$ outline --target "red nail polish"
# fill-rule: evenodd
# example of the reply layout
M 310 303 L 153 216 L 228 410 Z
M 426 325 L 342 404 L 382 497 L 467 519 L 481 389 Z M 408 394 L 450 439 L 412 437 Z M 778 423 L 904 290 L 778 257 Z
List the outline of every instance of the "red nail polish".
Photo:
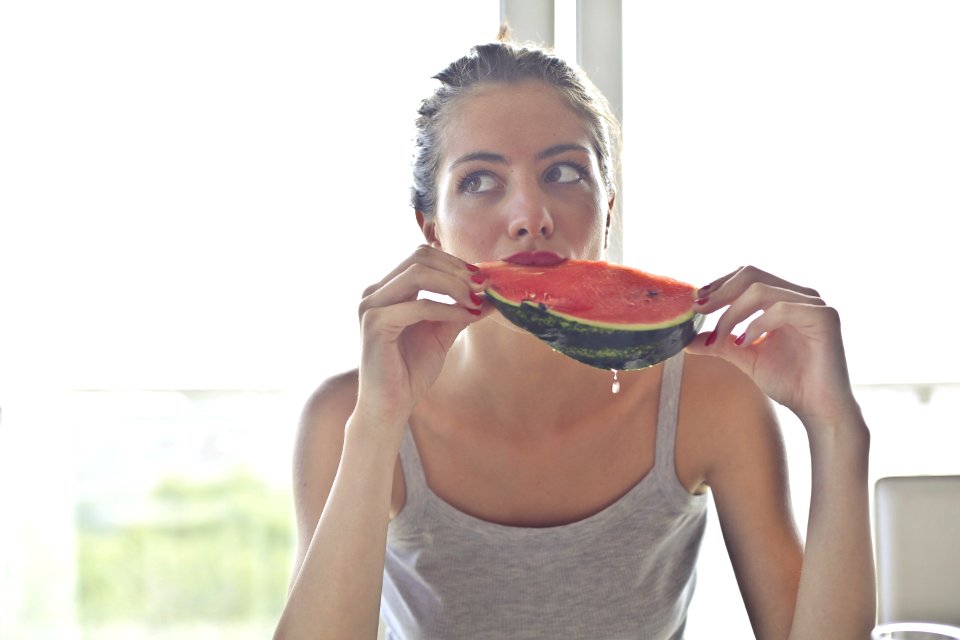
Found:
M 480 310 L 482 309 L 467 309 L 468 312 L 474 315 L 480 315 L 482 311 Z
M 746 334 L 745 333 L 741 335 L 735 340 L 735 344 L 739 346 L 740 345 L 742 345 L 745 339 Z
M 471 276 L 471 280 L 474 282 L 478 284 L 482 284 L 486 279 L 482 274 L 479 274 Z
M 705 346 L 709 346 L 713 344 L 716 340 L 717 338 L 717 334 L 716 330 L 713 330 L 705 342 Z
M 471 291 L 470 293 L 470 297 L 472 301 L 475 305 L 479 306 L 483 304 L 483 299 L 476 293 Z
M 707 303 L 709 299 L 708 297 L 701 297 L 697 299 L 696 298 L 695 303 L 699 305 L 703 305 Z
M 480 270 L 478 266 L 468 263 L 467 262 L 466 267 L 467 269 L 472 272 L 476 272 Z

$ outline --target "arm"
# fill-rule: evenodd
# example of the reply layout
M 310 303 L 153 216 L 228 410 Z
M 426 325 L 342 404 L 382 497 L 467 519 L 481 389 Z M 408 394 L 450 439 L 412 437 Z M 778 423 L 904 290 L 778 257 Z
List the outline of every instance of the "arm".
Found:
M 289 594 L 275 632 L 274 639 L 376 638 L 394 470 L 404 428 L 418 399 L 432 385 L 456 336 L 469 324 L 485 315 L 469 294 L 480 285 L 471 281 L 471 271 L 457 258 L 428 247 L 423 247 L 384 279 L 366 290 L 360 309 L 362 344 L 359 373 L 327 382 L 313 397 L 304 413 L 295 453 L 295 493 L 299 541 Z M 447 304 L 417 297 L 423 289 L 451 297 L 458 304 Z
M 752 627 L 757 638 L 785 638 L 789 632 L 795 609 L 803 559 L 803 546 L 793 518 L 785 448 L 778 423 L 770 402 L 745 375 L 720 358 L 691 358 L 683 376 L 686 391 L 710 402 L 687 402 L 685 424 L 695 426 L 698 456 L 702 461 L 703 479 L 711 490 L 724 540 Z
M 876 594 L 869 512 L 869 494 L 867 477 L 869 434 L 862 417 L 857 410 L 848 419 L 824 424 L 805 423 L 810 439 L 812 462 L 812 485 L 806 556 L 794 624 L 792 638 L 836 637 L 841 638 L 867 638 L 875 622 Z
M 699 336 L 689 349 L 694 353 L 717 356 L 734 364 L 771 398 L 794 411 L 807 430 L 811 453 L 812 489 L 805 551 L 788 635 L 775 623 L 768 635 L 766 622 L 754 623 L 760 637 L 819 638 L 867 638 L 875 620 L 875 579 L 869 516 L 869 491 L 866 471 L 870 436 L 854 397 L 847 372 L 837 311 L 827 306 L 815 291 L 799 287 L 747 266 L 702 289 L 700 307 L 707 313 L 727 306 L 712 334 Z M 746 533 L 750 507 L 735 495 L 753 491 L 736 470 L 718 470 L 722 490 L 724 533 L 740 576 L 752 619 L 779 617 L 771 603 L 752 604 L 750 599 L 764 601 L 765 597 L 748 595 L 764 592 L 764 568 L 748 569 L 750 561 L 738 560 L 733 553 L 745 554 L 762 537 Z M 764 312 L 751 321 L 741 338 L 731 335 L 732 328 L 758 311 Z
M 301 421 L 294 456 L 294 493 L 298 540 L 288 598 L 274 638 L 376 637 L 379 603 L 395 457 L 394 446 L 383 438 L 358 436 L 370 432 L 369 424 L 353 412 L 357 387 L 355 374 L 332 379 L 321 386 L 308 403 Z

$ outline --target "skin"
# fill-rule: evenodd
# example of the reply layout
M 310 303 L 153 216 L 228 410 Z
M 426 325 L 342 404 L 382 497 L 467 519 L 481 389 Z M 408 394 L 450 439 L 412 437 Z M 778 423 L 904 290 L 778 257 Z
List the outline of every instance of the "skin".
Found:
M 620 374 L 621 393 L 610 394 L 610 373 L 575 363 L 505 321 L 476 295 L 483 289 L 469 263 L 502 258 L 523 250 L 549 250 L 570 258 L 603 259 L 607 225 L 614 196 L 605 192 L 584 124 L 551 87 L 532 82 L 513 86 L 487 85 L 462 102 L 446 127 L 438 183 L 438 210 L 432 220 L 416 215 L 427 242 L 365 293 L 359 311 L 362 340 L 360 368 L 325 381 L 305 406 L 295 454 L 295 488 L 299 541 L 288 599 L 275 638 L 376 638 L 387 524 L 404 506 L 405 490 L 397 456 L 404 429 L 412 429 L 431 489 L 454 507 L 477 517 L 502 524 L 535 527 L 570 523 L 595 513 L 617 500 L 652 469 L 661 366 Z M 700 290 L 700 311 L 720 313 L 715 334 L 698 336 L 687 352 L 675 453 L 678 482 L 691 493 L 711 490 L 746 607 L 758 638 L 865 638 L 874 623 L 874 598 L 866 465 L 869 437 L 846 374 L 838 315 L 812 291 L 748 266 L 731 272 Z M 783 443 L 769 398 L 796 411 L 808 433 L 812 457 L 813 489 L 805 550 L 790 513 Z M 753 320 L 739 344 L 731 329 L 759 309 L 765 312 Z M 452 304 L 416 298 L 423 289 L 451 297 Z

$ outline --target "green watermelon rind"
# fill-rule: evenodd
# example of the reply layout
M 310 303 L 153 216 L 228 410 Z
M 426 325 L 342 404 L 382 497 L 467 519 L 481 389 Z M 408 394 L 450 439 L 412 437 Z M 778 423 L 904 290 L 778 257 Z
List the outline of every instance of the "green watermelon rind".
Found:
M 621 325 L 593 322 L 556 312 L 543 305 L 527 301 L 516 303 L 505 299 L 492 289 L 487 289 L 487 297 L 504 317 L 517 326 L 531 333 L 557 351 L 590 366 L 621 371 L 640 369 L 655 365 L 677 354 L 693 340 L 704 322 L 704 315 L 691 311 L 670 321 L 653 325 Z
M 639 323 L 633 324 L 604 322 L 577 317 L 572 314 L 561 312 L 551 309 L 550 313 L 558 318 L 580 325 L 602 329 L 625 331 L 647 331 L 673 327 L 693 317 L 696 313 L 692 309 L 685 314 L 676 316 L 660 323 Z M 491 287 L 484 293 L 505 305 L 517 307 L 518 303 L 510 300 Z M 520 302 L 529 305 L 539 305 L 532 300 Z

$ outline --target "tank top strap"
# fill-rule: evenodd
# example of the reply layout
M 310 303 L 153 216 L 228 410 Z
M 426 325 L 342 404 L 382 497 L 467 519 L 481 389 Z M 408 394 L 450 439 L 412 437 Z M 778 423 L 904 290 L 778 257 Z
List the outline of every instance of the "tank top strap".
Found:
M 684 359 L 684 352 L 682 351 L 666 361 L 662 373 L 655 447 L 655 474 L 658 478 L 658 483 L 666 487 L 670 491 L 679 490 L 688 498 L 689 494 L 681 485 L 676 475 L 675 460 L 676 434 L 678 421 L 680 396 Z
M 398 520 L 409 521 L 418 518 L 423 512 L 429 491 L 421 459 L 409 424 L 405 430 L 401 443 L 399 455 L 404 480 L 405 496 L 405 503 L 397 517 Z

